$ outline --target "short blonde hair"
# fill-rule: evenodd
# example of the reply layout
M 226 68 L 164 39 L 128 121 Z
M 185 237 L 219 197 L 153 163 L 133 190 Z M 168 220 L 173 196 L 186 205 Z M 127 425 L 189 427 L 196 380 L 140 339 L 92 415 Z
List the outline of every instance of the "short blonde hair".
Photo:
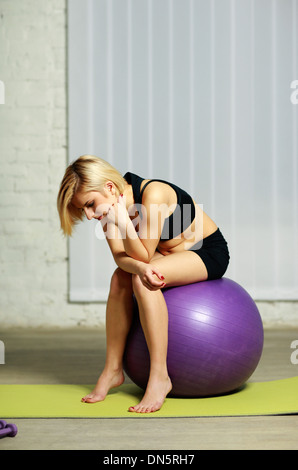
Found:
M 112 181 L 120 194 L 123 192 L 126 182 L 120 172 L 107 162 L 101 158 L 91 155 L 83 155 L 68 166 L 61 183 L 57 199 L 57 207 L 60 219 L 61 227 L 65 235 L 71 235 L 75 224 L 84 219 L 84 212 L 73 205 L 72 200 L 75 194 L 79 191 L 86 192 L 97 191 L 101 192 L 104 186 L 107 181 Z

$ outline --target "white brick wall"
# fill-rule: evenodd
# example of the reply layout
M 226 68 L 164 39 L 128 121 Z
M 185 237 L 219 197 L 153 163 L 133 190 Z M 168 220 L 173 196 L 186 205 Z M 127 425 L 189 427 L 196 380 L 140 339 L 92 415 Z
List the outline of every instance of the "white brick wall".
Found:
M 0 160 L 1 164 L 0 183 L 0 326 L 54 326 L 95 325 L 104 323 L 104 304 L 71 304 L 67 303 L 68 283 L 67 243 L 61 234 L 56 206 L 57 191 L 67 163 L 67 102 L 66 79 L 66 0 L 0 0 L 0 79 L 5 85 L 5 104 L 0 106 Z
M 5 104 L 0 106 L 0 258 L 0 327 L 11 326 L 55 326 L 64 327 L 80 325 L 103 325 L 105 306 L 100 304 L 68 304 L 68 279 L 67 242 L 61 235 L 56 207 L 57 190 L 67 164 L 67 102 L 66 61 L 66 0 L 0 0 L 0 79 L 5 85 Z M 297 303 L 286 302 L 280 303 L 259 303 L 265 325 L 279 326 L 288 324 L 298 326 Z

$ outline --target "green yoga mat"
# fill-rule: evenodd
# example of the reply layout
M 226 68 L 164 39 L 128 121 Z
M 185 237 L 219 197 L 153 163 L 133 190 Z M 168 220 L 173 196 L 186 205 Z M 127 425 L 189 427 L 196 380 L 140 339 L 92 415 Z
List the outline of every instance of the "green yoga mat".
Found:
M 129 412 L 128 408 L 138 403 L 144 393 L 136 385 L 124 385 L 111 391 L 103 402 L 93 404 L 81 403 L 81 398 L 91 390 L 93 386 L 81 385 L 58 385 L 54 384 L 44 385 L 14 385 L 8 384 L 0 385 L 0 418 L 126 418 L 175 417 L 243 416 L 262 415 L 293 414 L 298 413 L 298 377 L 273 381 L 247 383 L 240 391 L 222 396 L 205 398 L 167 398 L 161 410 L 154 413 L 142 414 Z

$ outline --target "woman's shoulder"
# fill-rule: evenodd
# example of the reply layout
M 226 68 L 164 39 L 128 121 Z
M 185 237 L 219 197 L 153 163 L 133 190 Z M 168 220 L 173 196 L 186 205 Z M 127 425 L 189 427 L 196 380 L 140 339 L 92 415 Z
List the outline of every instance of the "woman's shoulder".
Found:
M 141 191 L 142 197 L 142 202 L 145 204 L 151 203 L 152 204 L 169 204 L 176 203 L 177 199 L 175 191 L 166 182 L 157 180 L 144 180 L 144 185 L 143 183 Z

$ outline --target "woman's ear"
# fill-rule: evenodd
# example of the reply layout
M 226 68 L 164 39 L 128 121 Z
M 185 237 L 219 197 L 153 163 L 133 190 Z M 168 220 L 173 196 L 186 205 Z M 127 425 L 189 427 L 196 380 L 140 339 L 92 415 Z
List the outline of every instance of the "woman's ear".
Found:
M 108 194 L 113 195 L 115 195 L 116 189 L 114 183 L 111 181 L 107 181 L 105 184 L 104 188 L 105 188 L 108 193 Z

